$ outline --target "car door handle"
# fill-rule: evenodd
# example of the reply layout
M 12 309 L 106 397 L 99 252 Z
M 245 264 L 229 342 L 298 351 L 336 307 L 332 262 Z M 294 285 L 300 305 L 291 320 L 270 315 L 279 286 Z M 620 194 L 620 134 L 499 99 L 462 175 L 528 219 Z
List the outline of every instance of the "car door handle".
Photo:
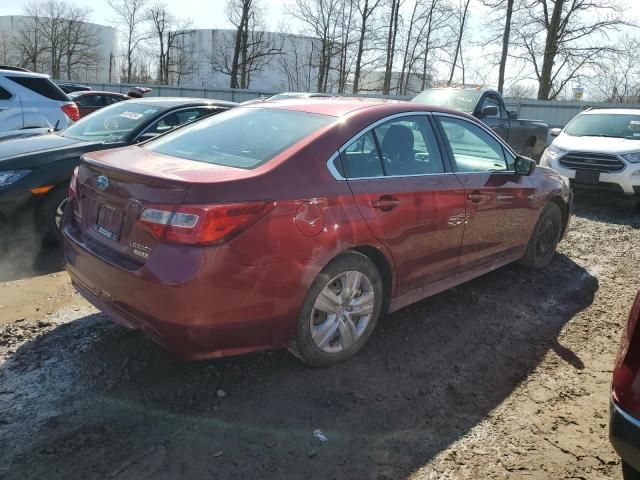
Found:
M 467 199 L 473 203 L 479 203 L 486 199 L 487 195 L 484 194 L 478 191 L 474 191 L 467 196 Z
M 389 211 L 395 208 L 400 205 L 400 201 L 390 196 L 383 196 L 378 199 L 371 202 L 372 209 L 373 208 L 379 209 L 383 211 Z

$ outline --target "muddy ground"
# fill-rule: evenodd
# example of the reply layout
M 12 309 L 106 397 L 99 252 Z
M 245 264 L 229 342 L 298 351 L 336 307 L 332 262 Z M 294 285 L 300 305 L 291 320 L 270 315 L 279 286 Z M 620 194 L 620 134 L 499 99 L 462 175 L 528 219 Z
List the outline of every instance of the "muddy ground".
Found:
M 195 363 L 179 362 L 140 334 L 113 324 L 73 294 L 64 273 L 54 273 L 56 260 L 48 260 L 33 272 L 24 266 L 7 271 L 8 256 L 1 263 L 10 282 L 0 284 L 0 478 L 13 479 L 178 479 L 304 479 L 621 479 L 620 464 L 607 440 L 609 381 L 622 327 L 639 284 L 640 214 L 597 197 L 579 197 L 571 230 L 550 268 L 537 274 L 512 265 L 386 317 L 366 348 L 354 360 L 328 369 L 309 369 L 284 351 Z M 328 441 L 313 437 L 318 428 Z M 55 250 L 33 255 L 55 256 Z M 34 272 L 48 275 L 29 278 Z

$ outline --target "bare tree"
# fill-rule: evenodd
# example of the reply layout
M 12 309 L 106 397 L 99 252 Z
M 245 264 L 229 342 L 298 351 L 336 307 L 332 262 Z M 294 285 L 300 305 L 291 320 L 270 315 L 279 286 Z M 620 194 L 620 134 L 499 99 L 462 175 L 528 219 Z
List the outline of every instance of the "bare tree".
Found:
M 288 13 L 304 25 L 303 32 L 318 39 L 319 47 L 316 54 L 317 60 L 317 75 L 316 90 L 320 92 L 327 92 L 329 73 L 333 55 L 337 41 L 336 35 L 341 17 L 341 0 L 294 0 L 292 4 L 288 6 Z
M 459 13 L 459 26 L 457 35 L 457 39 L 456 48 L 454 54 L 454 58 L 452 63 L 451 70 L 449 78 L 447 85 L 451 85 L 453 80 L 457 64 L 458 59 L 459 55 L 463 63 L 464 59 L 462 53 L 462 44 L 463 36 L 465 31 L 465 27 L 470 0 L 466 0 L 460 4 Z M 463 84 L 464 82 L 464 64 L 462 65 L 463 77 Z
M 517 7 L 516 0 L 483 0 L 483 4 L 498 12 L 497 24 L 498 22 L 497 30 L 501 31 L 496 37 L 496 39 L 491 39 L 487 44 L 491 43 L 495 40 L 501 41 L 501 51 L 499 60 L 498 91 L 503 93 L 505 80 L 506 65 L 508 57 L 511 37 L 511 31 L 514 11 Z
M 357 4 L 359 16 L 359 34 L 356 57 L 355 70 L 353 82 L 353 93 L 358 93 L 360 89 L 361 75 L 363 64 L 363 58 L 368 48 L 366 44 L 367 40 L 371 40 L 371 36 L 375 34 L 377 26 L 372 24 L 375 19 L 374 15 L 381 4 L 381 0 L 359 0 Z
M 150 38 L 154 39 L 157 48 L 158 64 L 158 82 L 161 84 L 169 84 L 170 80 L 170 75 L 178 65 L 177 58 L 178 54 L 182 55 L 180 77 L 186 73 L 182 70 L 187 67 L 188 62 L 186 57 L 185 50 L 184 37 L 190 35 L 191 21 L 177 19 L 168 9 L 166 3 L 162 2 L 158 2 L 149 7 L 146 13 L 146 17 L 151 25 L 151 29 Z
M 614 50 L 607 39 L 607 34 L 624 24 L 623 15 L 625 10 L 617 0 L 528 0 L 524 10 L 525 14 L 520 22 L 517 43 L 523 52 L 520 57 L 532 66 L 539 83 L 538 99 L 555 99 L 563 90 L 584 68 L 594 66 L 598 57 L 606 52 Z
M 616 52 L 609 52 L 600 59 L 595 69 L 593 77 L 588 81 L 589 89 L 595 98 L 602 101 L 620 103 L 640 103 L 640 40 L 626 35 L 619 43 Z
M 382 93 L 388 95 L 391 89 L 391 82 L 393 71 L 393 67 L 396 47 L 396 43 L 399 26 L 400 16 L 400 9 L 405 0 L 390 0 L 390 12 L 388 26 L 388 33 L 386 46 L 385 67 L 383 82 Z M 416 6 L 418 3 L 416 0 Z
M 142 27 L 144 18 L 147 0 L 107 0 L 107 4 L 111 7 L 114 12 L 116 18 L 116 22 L 121 26 L 125 34 L 124 40 L 125 48 L 125 62 L 124 77 L 127 83 L 131 83 L 134 70 L 135 56 L 141 43 L 148 38 L 146 33 Z
M 266 32 L 262 18 L 262 13 L 255 0 L 228 0 L 226 10 L 228 19 L 236 28 L 232 46 L 226 41 L 219 45 L 218 51 L 214 52 L 210 60 L 213 70 L 229 75 L 231 88 L 249 88 L 252 76 L 256 73 L 262 71 L 265 66 L 269 64 L 273 57 L 280 54 L 282 49 L 276 35 Z M 228 51 L 233 51 L 231 58 Z
M 97 49 L 98 42 L 97 35 L 95 28 L 88 22 L 89 10 L 85 8 L 70 6 L 67 11 L 67 17 L 66 22 L 64 22 L 62 35 L 64 41 L 62 48 L 65 59 L 66 76 L 68 80 L 71 80 L 80 68 L 86 69 L 97 66 L 100 60 Z

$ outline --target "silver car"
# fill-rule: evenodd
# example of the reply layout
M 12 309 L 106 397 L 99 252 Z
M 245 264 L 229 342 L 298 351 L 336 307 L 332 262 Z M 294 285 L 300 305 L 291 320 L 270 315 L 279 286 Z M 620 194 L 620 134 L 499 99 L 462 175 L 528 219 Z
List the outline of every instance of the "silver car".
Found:
M 67 97 L 65 93 L 51 81 L 47 75 L 39 74 L 15 67 L 0 67 L 0 133 L 26 129 L 43 128 L 62 129 L 79 118 L 78 107 Z

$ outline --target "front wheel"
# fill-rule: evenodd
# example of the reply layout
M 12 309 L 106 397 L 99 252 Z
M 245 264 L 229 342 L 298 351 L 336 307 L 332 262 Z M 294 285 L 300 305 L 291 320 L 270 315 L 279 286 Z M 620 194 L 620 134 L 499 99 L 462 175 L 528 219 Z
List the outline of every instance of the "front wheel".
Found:
M 364 345 L 373 331 L 382 313 L 384 292 L 382 277 L 374 263 L 366 256 L 356 252 L 348 252 L 334 259 L 315 279 L 308 293 L 299 316 L 297 333 L 290 347 L 291 352 L 305 362 L 313 366 L 328 366 L 344 361 L 357 353 Z
M 527 246 L 524 257 L 522 258 L 521 263 L 526 266 L 533 269 L 542 269 L 549 265 L 554 255 L 562 233 L 562 214 L 559 206 L 555 203 L 551 202 L 544 207 L 537 224 Z
M 47 241 L 54 242 L 59 242 L 60 238 L 60 226 L 64 209 L 68 200 L 67 191 L 66 187 L 57 187 L 44 198 L 40 214 L 40 219 L 44 227 L 44 237 Z
M 622 461 L 623 480 L 640 480 L 640 472 L 639 472 L 626 463 Z

